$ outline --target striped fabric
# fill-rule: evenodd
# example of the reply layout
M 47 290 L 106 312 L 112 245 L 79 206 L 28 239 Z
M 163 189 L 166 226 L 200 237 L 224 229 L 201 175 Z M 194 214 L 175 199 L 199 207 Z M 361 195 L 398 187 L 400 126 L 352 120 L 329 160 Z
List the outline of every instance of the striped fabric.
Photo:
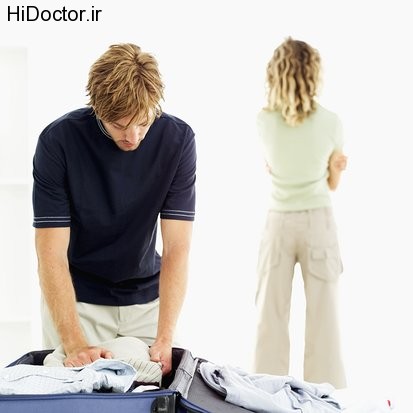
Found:
M 161 384 L 162 376 L 161 363 L 150 361 L 149 346 L 141 340 L 135 337 L 117 337 L 117 338 L 95 344 L 95 346 L 104 348 L 112 352 L 114 359 L 128 364 L 135 368 L 136 374 L 134 381 L 144 384 Z M 66 356 L 63 350 L 62 346 L 58 346 L 53 352 L 46 356 L 44 362 L 44 366 L 57 367 L 61 367 Z

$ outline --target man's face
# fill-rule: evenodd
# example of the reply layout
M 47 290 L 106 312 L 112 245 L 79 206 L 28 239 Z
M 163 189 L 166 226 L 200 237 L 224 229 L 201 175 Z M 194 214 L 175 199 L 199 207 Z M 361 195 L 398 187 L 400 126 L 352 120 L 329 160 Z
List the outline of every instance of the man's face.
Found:
M 153 121 L 153 119 L 146 124 L 131 124 L 130 126 L 126 127 L 131 120 L 131 116 L 125 117 L 113 122 L 109 122 L 103 121 L 102 122 L 106 130 L 112 138 L 114 142 L 121 150 L 126 151 L 132 151 L 137 149 L 141 142 L 145 137 Z

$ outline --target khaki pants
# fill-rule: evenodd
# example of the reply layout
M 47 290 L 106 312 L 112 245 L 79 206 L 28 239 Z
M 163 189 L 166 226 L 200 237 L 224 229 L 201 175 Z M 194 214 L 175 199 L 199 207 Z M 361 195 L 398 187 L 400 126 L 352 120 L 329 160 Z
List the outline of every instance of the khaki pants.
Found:
M 114 306 L 98 305 L 80 302 L 77 303 L 77 308 L 83 330 L 90 345 L 94 345 L 120 336 L 131 337 L 137 337 L 150 346 L 154 341 L 156 337 L 159 311 L 159 298 L 151 302 L 144 304 L 124 306 Z M 42 298 L 41 307 L 43 342 L 43 348 L 53 349 L 61 344 L 60 339 L 53 323 L 47 305 Z
M 338 281 L 343 269 L 338 246 L 336 228 L 331 208 L 321 208 L 297 212 L 269 212 L 260 247 L 258 263 L 258 285 L 256 299 L 258 319 L 254 365 L 255 372 L 279 375 L 289 375 L 290 344 L 289 337 L 289 323 L 293 276 L 295 264 L 300 263 L 304 283 L 306 302 L 306 318 L 304 364 L 304 380 L 315 383 L 328 382 L 337 388 L 346 387 L 345 373 L 341 357 L 339 328 L 338 323 Z

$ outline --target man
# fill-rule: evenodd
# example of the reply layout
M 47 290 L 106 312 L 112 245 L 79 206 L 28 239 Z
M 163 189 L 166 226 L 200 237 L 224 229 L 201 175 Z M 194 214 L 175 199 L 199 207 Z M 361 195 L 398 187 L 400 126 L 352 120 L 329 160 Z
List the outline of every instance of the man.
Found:
M 91 67 L 87 87 L 89 99 L 88 106 L 64 115 L 45 128 L 39 137 L 33 161 L 33 198 L 35 237 L 42 301 L 43 342 L 45 347 L 54 348 L 61 344 L 66 354 L 65 366 L 81 366 L 100 358 L 113 357 L 109 351 L 99 346 L 100 342 L 121 336 L 136 336 L 150 345 L 151 360 L 161 362 L 163 375 L 171 371 L 171 355 L 176 325 L 185 295 L 192 224 L 194 219 L 196 151 L 193 131 L 184 121 L 161 112 L 160 102 L 163 97 L 163 86 L 156 59 L 133 44 L 119 44 L 111 46 Z M 162 235 L 162 258 L 155 250 L 158 216 Z

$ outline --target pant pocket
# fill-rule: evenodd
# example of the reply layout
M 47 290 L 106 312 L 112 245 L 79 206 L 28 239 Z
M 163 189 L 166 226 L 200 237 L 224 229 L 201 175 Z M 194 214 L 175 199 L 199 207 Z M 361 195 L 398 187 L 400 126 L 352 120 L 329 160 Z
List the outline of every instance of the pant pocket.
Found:
M 309 247 L 308 255 L 309 259 L 308 265 L 309 273 L 315 277 L 325 281 L 335 281 L 343 271 L 343 266 L 338 245 L 339 244 L 333 244 L 335 245 L 320 247 Z

